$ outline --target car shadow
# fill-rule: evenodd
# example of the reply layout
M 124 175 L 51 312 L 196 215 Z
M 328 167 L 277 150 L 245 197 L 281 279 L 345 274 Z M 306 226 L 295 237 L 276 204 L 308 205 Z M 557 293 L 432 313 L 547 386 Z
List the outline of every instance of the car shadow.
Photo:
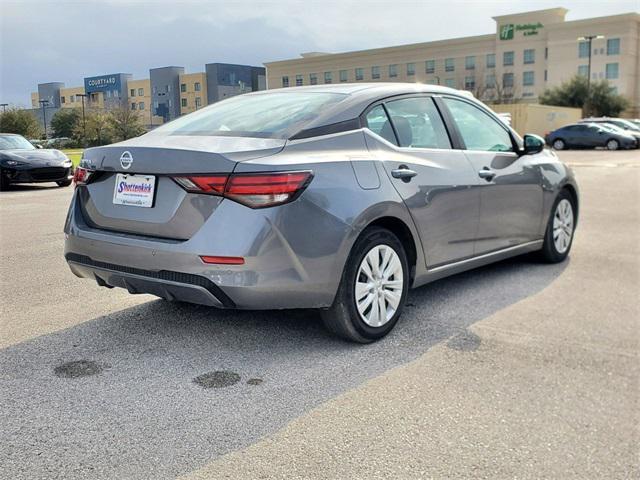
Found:
M 58 186 L 55 182 L 50 183 L 46 183 L 26 184 L 10 184 L 6 190 L 0 191 L 0 194 L 13 192 L 36 191 L 45 191 L 53 189 L 63 189 L 68 187 L 62 187 Z
M 173 478 L 230 451 L 242 448 L 273 432 L 310 409 L 390 369 L 409 362 L 445 340 L 452 350 L 474 350 L 482 341 L 467 330 L 474 323 L 549 286 L 568 264 L 545 265 L 524 256 L 436 282 L 411 292 L 401 321 L 388 337 L 371 345 L 350 344 L 326 334 L 316 311 L 228 311 L 155 300 L 107 315 L 58 332 L 0 350 L 0 461 L 8 478 L 63 476 L 67 478 Z

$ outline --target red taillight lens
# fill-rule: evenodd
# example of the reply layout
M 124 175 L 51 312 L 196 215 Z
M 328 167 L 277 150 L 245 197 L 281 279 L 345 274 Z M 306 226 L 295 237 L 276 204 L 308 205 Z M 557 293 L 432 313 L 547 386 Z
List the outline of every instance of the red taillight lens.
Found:
M 80 167 L 76 167 L 74 174 L 73 181 L 76 186 L 83 185 L 87 184 L 90 178 L 93 173 L 93 171 Z
M 173 177 L 176 182 L 189 192 L 221 195 L 243 204 L 252 208 L 261 208 L 278 205 L 294 200 L 310 182 L 312 174 L 309 170 L 300 172 L 278 172 L 226 175 L 200 175 Z

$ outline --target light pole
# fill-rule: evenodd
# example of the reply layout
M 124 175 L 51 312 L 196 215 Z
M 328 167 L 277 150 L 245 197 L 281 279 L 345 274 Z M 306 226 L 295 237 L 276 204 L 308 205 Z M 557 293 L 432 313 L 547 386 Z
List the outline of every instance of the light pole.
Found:
M 87 94 L 82 93 L 84 94 L 76 94 L 76 96 L 78 96 L 82 98 L 82 111 L 83 131 L 83 141 L 85 148 L 86 146 L 86 131 L 85 110 L 85 97 L 87 97 Z
M 3 113 L 6 113 L 6 107 L 10 104 L 6 103 L 4 103 L 0 104 L 0 105 L 3 109 Z
M 47 131 L 46 116 L 46 111 L 45 109 L 46 105 L 50 102 L 47 100 L 39 100 L 39 104 L 40 103 L 42 107 L 43 117 L 43 122 L 44 128 L 45 140 L 48 139 Z
M 588 44 L 588 63 L 587 86 L 587 98 L 585 102 L 585 114 L 590 114 L 590 109 L 589 105 L 590 99 L 590 84 L 591 74 L 592 52 L 592 41 L 595 39 L 601 39 L 605 37 L 602 35 L 588 35 L 577 38 L 577 40 L 581 42 L 586 41 Z

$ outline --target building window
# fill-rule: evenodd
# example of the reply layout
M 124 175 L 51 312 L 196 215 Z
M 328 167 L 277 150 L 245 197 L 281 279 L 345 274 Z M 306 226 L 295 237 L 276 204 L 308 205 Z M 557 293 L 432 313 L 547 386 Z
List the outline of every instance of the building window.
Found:
M 588 58 L 589 56 L 589 42 L 585 41 L 581 41 L 578 45 L 578 57 L 581 58 Z
M 289 87 L 289 77 L 287 76 L 283 76 L 282 79 L 282 87 Z
M 407 63 L 407 68 L 406 73 L 407 71 L 407 76 L 411 76 L 415 75 L 415 63 Z
M 181 107 L 187 107 L 187 100 L 186 98 L 182 98 L 181 101 Z
M 197 92 L 201 91 L 201 83 L 199 82 L 195 82 L 194 85 L 194 90 Z
M 195 97 L 195 105 L 196 109 L 201 107 L 201 97 Z
M 145 103 L 143 102 L 139 102 L 138 105 L 138 110 L 144 110 L 145 108 Z
M 180 90 L 183 94 L 184 93 L 187 91 L 187 85 L 184 83 L 183 82 L 180 86 Z
M 433 74 L 435 71 L 435 60 L 427 60 L 425 63 L 425 72 L 428 74 Z
M 332 82 L 332 72 L 324 72 L 324 83 L 327 84 L 331 84 Z
M 475 56 L 466 56 L 465 59 L 465 69 L 468 70 L 474 70 L 475 68 Z
M 446 58 L 445 61 L 445 71 L 448 72 L 453 72 L 455 69 L 455 63 L 454 58 Z
M 170 93 L 171 91 L 171 85 L 166 85 L 165 89 L 166 91 L 166 93 Z
M 578 75 L 585 77 L 588 77 L 588 65 L 582 65 L 578 66 Z
M 63 96 L 61 96 L 61 99 L 60 99 L 63 104 L 65 103 L 65 97 Z
M 380 67 L 378 66 L 373 66 L 371 69 L 371 73 L 372 79 L 379 79 L 380 77 Z
M 340 82 L 347 82 L 348 80 L 348 71 L 346 70 L 340 70 L 339 72 L 339 76 Z
M 495 68 L 496 64 L 496 55 L 492 53 L 486 55 L 486 67 L 489 68 Z
M 356 68 L 355 71 L 355 77 L 356 81 L 363 80 L 364 78 L 364 69 L 362 68 Z
M 71 103 L 74 103 L 75 101 L 75 95 L 71 95 L 69 98 Z
M 533 86 L 535 82 L 535 80 L 534 71 L 526 71 L 524 72 L 523 73 L 523 86 Z
M 618 38 L 610 38 L 612 39 L 607 39 L 607 45 L 606 49 L 607 51 L 606 55 L 619 55 L 620 53 L 620 39 Z
M 503 76 L 503 87 L 505 88 L 509 88 L 514 86 L 514 74 L 512 73 L 504 73 Z
M 535 49 L 525 49 L 524 52 L 524 64 L 534 64 L 535 62 Z
M 455 79 L 451 78 L 447 78 L 446 80 L 445 78 L 445 86 L 452 88 L 455 88 Z
M 132 104 L 131 102 L 131 110 L 136 110 L 137 105 L 134 101 Z
M 465 79 L 465 89 L 467 90 L 471 90 L 475 89 L 475 77 L 473 76 L 466 76 Z
M 608 79 L 618 79 L 619 77 L 619 64 L 617 63 L 607 63 L 605 69 L 605 78 Z
M 392 78 L 397 77 L 398 73 L 397 72 L 397 64 L 391 64 L 393 65 L 389 65 L 389 77 Z
M 299 74 L 297 75 L 296 76 L 296 86 L 302 86 L 303 84 L 303 76 Z
M 130 89 L 130 95 L 131 97 L 135 97 L 135 89 Z
M 514 65 L 514 52 L 512 51 L 507 51 L 503 53 L 503 65 L 506 66 L 510 66 Z
M 309 76 L 309 80 L 311 85 L 315 85 L 318 83 L 317 78 L 317 74 L 315 73 L 311 73 Z
M 144 96 L 144 89 L 142 88 L 138 88 L 138 96 Z
M 486 76 L 486 79 L 485 84 L 486 88 L 495 88 L 496 84 L 496 77 L 494 74 L 490 74 Z

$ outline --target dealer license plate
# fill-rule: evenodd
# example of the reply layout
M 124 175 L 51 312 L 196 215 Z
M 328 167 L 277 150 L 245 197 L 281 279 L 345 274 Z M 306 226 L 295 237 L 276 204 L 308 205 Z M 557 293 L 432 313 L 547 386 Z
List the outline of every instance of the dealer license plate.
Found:
M 153 206 L 156 177 L 152 175 L 130 175 L 118 173 L 116 177 L 113 200 L 113 204 L 149 208 Z

